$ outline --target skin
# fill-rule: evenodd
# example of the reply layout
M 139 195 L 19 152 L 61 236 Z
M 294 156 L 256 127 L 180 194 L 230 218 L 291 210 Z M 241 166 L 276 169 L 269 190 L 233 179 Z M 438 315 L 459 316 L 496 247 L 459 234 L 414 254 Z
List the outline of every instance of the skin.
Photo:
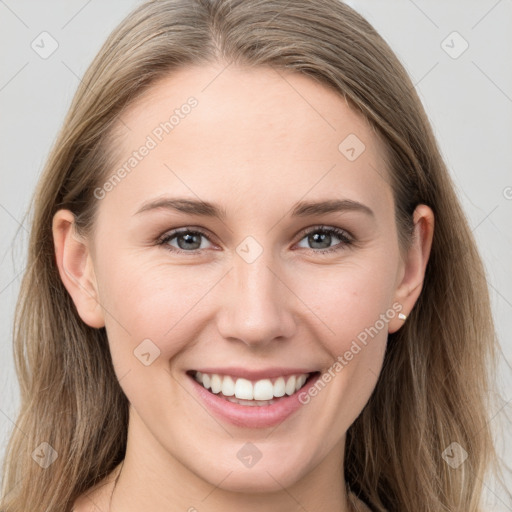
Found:
M 381 369 L 388 335 L 404 325 L 396 314 L 312 400 L 276 427 L 256 429 L 240 428 L 213 417 L 196 398 L 186 371 L 198 367 L 233 365 L 259 369 L 274 366 L 326 369 L 350 348 L 352 341 L 397 302 L 408 315 L 421 292 L 433 234 L 434 212 L 420 204 L 414 213 L 416 240 L 404 258 L 399 253 L 392 191 L 388 183 L 384 145 L 366 121 L 335 92 L 305 76 L 265 69 L 218 65 L 184 68 L 157 83 L 123 114 L 119 130 L 120 166 L 172 112 L 193 95 L 199 103 L 123 180 L 100 200 L 96 228 L 89 240 L 76 235 L 70 210 L 59 210 L 52 221 L 58 272 L 84 322 L 98 328 L 105 325 L 116 374 L 131 404 L 126 459 L 112 500 L 112 511 L 288 511 L 307 510 L 344 512 L 348 510 L 343 473 L 345 434 L 368 401 Z M 227 210 L 223 220 L 162 209 L 135 215 L 144 202 L 167 195 L 214 202 Z M 297 201 L 343 198 L 359 201 L 373 210 L 374 217 L 355 211 L 291 218 L 290 211 Z M 179 248 L 177 237 L 165 245 L 155 245 L 159 236 L 176 228 L 201 228 L 208 235 L 184 254 L 168 251 Z M 116 469 L 107 480 L 76 501 L 77 510 L 107 510 Z M 350 247 L 337 238 L 315 245 L 302 231 L 319 225 L 347 230 L 356 240 Z M 337 147 L 350 134 L 355 134 L 367 147 L 355 161 L 348 160 Z M 248 264 L 235 250 L 249 234 L 264 250 L 256 260 Z M 160 349 L 160 355 L 147 367 L 132 352 L 147 337 Z M 263 454 L 254 467 L 246 468 L 236 454 L 249 441 Z M 338 246 L 339 250 L 321 255 L 321 249 Z

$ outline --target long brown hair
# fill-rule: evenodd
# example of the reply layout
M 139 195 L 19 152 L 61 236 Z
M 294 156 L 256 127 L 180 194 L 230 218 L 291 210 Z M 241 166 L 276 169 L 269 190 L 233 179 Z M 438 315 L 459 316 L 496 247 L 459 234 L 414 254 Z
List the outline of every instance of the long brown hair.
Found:
M 52 235 L 52 217 L 59 208 L 72 209 L 80 233 L 91 233 L 97 204 L 93 192 L 113 170 L 114 147 L 112 137 L 121 113 L 157 80 L 183 66 L 222 62 L 300 72 L 335 90 L 369 121 L 387 145 L 386 161 L 393 191 L 400 248 L 405 251 L 411 240 L 413 208 L 423 202 L 435 213 L 435 232 L 421 296 L 401 329 L 389 335 L 383 369 L 371 398 L 347 433 L 345 476 L 352 490 L 377 511 L 480 512 L 484 478 L 489 470 L 499 468 L 488 417 L 494 387 L 491 378 L 496 370 L 497 342 L 483 263 L 422 105 L 406 71 L 384 40 L 362 16 L 338 0 L 152 0 L 136 8 L 111 34 L 84 75 L 34 194 L 27 266 L 21 286 L 14 322 L 14 351 L 22 404 L 6 451 L 1 508 L 3 512 L 69 511 L 76 498 L 110 473 L 125 455 L 129 405 L 113 370 L 105 329 L 94 329 L 82 322 L 57 270 Z M 449 466 L 441 454 L 455 441 L 469 454 L 467 460 L 457 468 Z M 45 469 L 31 455 L 45 441 L 58 455 Z

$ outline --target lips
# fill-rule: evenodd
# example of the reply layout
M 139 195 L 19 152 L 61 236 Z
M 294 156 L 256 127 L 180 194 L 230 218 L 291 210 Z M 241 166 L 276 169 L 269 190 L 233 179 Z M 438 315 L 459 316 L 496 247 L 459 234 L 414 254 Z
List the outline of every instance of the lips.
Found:
M 212 414 L 218 418 L 239 427 L 250 428 L 262 428 L 274 426 L 280 423 L 302 407 L 298 396 L 314 385 L 321 375 L 320 371 L 309 371 L 302 369 L 274 369 L 264 372 L 248 372 L 242 369 L 225 368 L 205 369 L 191 370 L 187 372 L 194 392 Z M 277 383 L 277 395 L 282 393 L 282 384 L 281 380 L 285 380 L 285 393 L 277 398 L 274 394 Z M 272 385 L 272 398 L 265 400 L 258 400 L 254 398 L 254 391 L 257 399 L 263 396 L 270 396 L 270 385 Z M 251 388 L 253 392 L 253 399 L 238 398 L 235 393 L 241 396 L 250 396 Z M 286 386 L 295 379 L 293 391 L 291 383 L 289 388 L 290 394 L 286 393 Z M 228 393 L 234 392 L 231 396 L 222 394 L 226 385 Z M 254 375 L 266 377 L 254 379 Z M 217 393 L 212 392 L 212 379 L 214 388 Z M 204 384 L 204 379 L 208 385 L 209 378 L 209 389 Z M 228 388 L 234 384 L 234 389 Z M 240 388 L 237 393 L 237 384 Z M 262 381 L 267 383 L 258 384 Z

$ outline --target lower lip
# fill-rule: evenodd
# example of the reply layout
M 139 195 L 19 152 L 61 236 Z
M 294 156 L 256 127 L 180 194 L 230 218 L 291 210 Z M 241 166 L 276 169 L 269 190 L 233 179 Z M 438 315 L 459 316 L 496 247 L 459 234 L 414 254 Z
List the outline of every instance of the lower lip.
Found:
M 308 391 L 308 389 L 314 385 L 320 376 L 320 373 L 310 378 L 302 388 L 289 396 L 286 395 L 273 404 L 260 406 L 245 406 L 231 402 L 214 394 L 206 389 L 195 380 L 193 376 L 187 375 L 191 380 L 194 388 L 201 399 L 213 414 L 223 420 L 240 427 L 249 428 L 262 428 L 274 426 L 282 422 L 300 408 L 301 404 L 298 398 L 300 394 Z

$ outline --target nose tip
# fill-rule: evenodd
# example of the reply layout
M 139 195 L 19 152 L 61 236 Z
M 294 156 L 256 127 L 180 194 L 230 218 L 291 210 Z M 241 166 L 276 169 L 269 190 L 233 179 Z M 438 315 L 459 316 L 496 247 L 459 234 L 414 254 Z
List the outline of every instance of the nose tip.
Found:
M 218 328 L 221 334 L 225 339 L 238 340 L 253 348 L 265 346 L 277 339 L 283 340 L 292 336 L 295 326 L 293 311 L 293 295 L 283 282 L 282 278 L 263 260 L 249 264 L 239 260 L 226 278 L 226 282 L 221 293 L 224 297 L 221 303 L 219 311 Z

